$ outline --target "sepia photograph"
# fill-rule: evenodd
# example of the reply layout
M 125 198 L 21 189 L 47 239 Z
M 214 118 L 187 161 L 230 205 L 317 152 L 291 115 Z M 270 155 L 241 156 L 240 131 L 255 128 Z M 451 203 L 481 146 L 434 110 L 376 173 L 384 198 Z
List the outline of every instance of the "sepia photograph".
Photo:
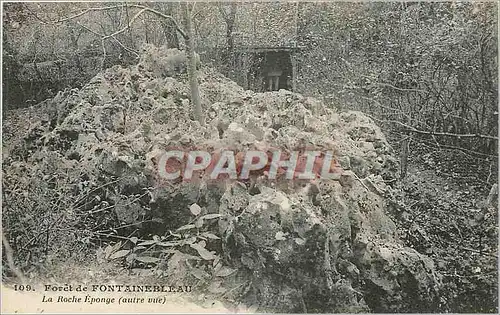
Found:
M 498 313 L 498 93 L 498 1 L 1 1 L 2 58 L 1 119 L 2 162 L 1 193 L 2 269 L 1 314 L 147 313 L 222 314 L 251 313 Z

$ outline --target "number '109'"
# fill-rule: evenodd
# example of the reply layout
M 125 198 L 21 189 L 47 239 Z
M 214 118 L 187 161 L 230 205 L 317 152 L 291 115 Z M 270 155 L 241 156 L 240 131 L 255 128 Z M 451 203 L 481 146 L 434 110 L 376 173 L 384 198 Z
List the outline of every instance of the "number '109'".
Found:
M 14 285 L 14 290 L 17 291 L 32 291 L 33 289 L 31 285 Z

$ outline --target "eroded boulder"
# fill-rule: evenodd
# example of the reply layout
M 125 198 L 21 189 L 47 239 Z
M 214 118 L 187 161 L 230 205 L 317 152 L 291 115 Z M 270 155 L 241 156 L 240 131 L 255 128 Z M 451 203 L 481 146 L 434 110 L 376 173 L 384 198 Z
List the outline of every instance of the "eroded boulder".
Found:
M 262 309 L 284 312 L 339 312 L 362 311 L 396 312 L 431 310 L 436 300 L 439 280 L 430 259 L 410 248 L 405 248 L 398 239 L 395 225 L 386 214 L 391 182 L 396 178 L 397 163 L 383 134 L 370 118 L 359 112 L 350 111 L 339 113 L 317 100 L 284 90 L 266 93 L 246 91 L 214 70 L 207 68 L 199 69 L 200 92 L 207 122 L 203 126 L 193 120 L 187 77 L 183 76 L 186 59 L 183 52 L 147 46 L 138 65 L 127 68 L 115 66 L 94 77 L 84 88 L 60 93 L 50 104 L 57 103 L 53 128 L 46 130 L 36 150 L 51 150 L 62 161 L 74 161 L 93 189 L 87 197 L 95 199 L 81 207 L 81 211 L 109 209 L 120 223 L 134 224 L 145 218 L 151 219 L 147 232 L 161 234 L 188 222 L 188 206 L 196 202 L 210 213 L 222 214 L 217 225 L 226 263 L 238 267 L 238 275 L 251 283 L 243 298 L 260 305 Z M 171 147 L 187 149 L 201 149 L 213 152 L 226 148 L 240 152 L 273 148 L 291 151 L 298 149 L 330 150 L 334 152 L 338 173 L 334 178 L 284 182 L 263 180 L 261 176 L 252 181 L 223 181 L 214 183 L 201 176 L 199 181 L 162 183 L 157 174 L 157 158 L 160 151 Z M 77 197 L 84 190 L 77 187 L 74 193 Z M 38 156 L 33 154 L 26 163 Z

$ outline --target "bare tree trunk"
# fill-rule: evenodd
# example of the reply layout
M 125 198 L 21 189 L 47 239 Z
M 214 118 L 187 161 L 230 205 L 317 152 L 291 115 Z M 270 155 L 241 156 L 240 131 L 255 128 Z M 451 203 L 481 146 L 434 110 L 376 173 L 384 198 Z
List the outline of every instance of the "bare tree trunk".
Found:
M 219 9 L 225 21 L 226 25 L 226 45 L 227 43 L 226 52 L 226 56 L 225 56 L 227 67 L 226 71 L 228 76 L 234 78 L 234 72 L 241 73 L 240 69 L 235 68 L 236 61 L 234 47 L 234 35 L 235 21 L 237 6 L 235 2 L 231 3 L 229 8 L 229 12 L 226 11 L 224 4 L 220 4 Z
M 188 64 L 188 74 L 191 93 L 191 100 L 193 104 L 194 112 L 195 119 L 199 121 L 201 125 L 204 125 L 204 120 L 199 89 L 199 85 L 197 79 L 197 71 L 195 54 L 194 47 L 194 41 L 193 34 L 191 17 L 191 13 L 189 9 L 188 3 L 182 2 L 182 6 L 186 31 L 186 45 Z
M 26 278 L 22 272 L 15 264 L 13 256 L 13 251 L 10 245 L 8 240 L 5 235 L 3 231 L 2 232 L 2 242 L 4 246 L 5 251 L 3 252 L 5 255 L 7 262 L 8 267 L 10 268 L 11 272 L 13 272 L 21 283 L 24 284 L 28 283 Z
M 227 49 L 229 57 L 233 56 L 234 50 L 234 36 L 235 20 L 237 7 L 235 2 L 234 4 L 234 2 L 230 4 L 230 10 L 228 14 L 228 11 L 227 13 L 222 3 L 219 7 L 219 9 L 226 23 L 226 33 Z

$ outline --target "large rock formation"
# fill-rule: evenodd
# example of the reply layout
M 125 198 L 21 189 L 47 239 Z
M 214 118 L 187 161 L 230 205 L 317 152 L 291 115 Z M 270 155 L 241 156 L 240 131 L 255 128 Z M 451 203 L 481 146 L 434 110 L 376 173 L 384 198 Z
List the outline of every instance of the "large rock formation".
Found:
M 97 75 L 83 89 L 62 92 L 45 105 L 53 110 L 45 121 L 41 120 L 22 141 L 24 145 L 9 153 L 6 169 L 19 167 L 19 162 L 12 162 L 29 147 L 28 161 L 40 161 L 49 158 L 61 161 L 80 172 L 79 181 L 96 188 L 116 178 L 111 190 L 94 189 L 81 211 L 93 211 L 97 217 L 110 205 L 119 222 L 133 223 L 144 217 L 152 218 L 151 222 L 142 226 L 145 232 L 159 235 L 187 223 L 187 208 L 194 203 L 200 205 L 205 213 L 221 213 L 217 227 L 226 263 L 238 269 L 238 278 L 249 283 L 242 298 L 267 310 L 286 312 L 340 312 L 363 311 L 392 312 L 431 311 L 436 302 L 438 281 L 431 259 L 399 243 L 395 225 L 386 215 L 391 189 L 386 183 L 395 180 L 397 165 L 385 137 L 372 120 L 359 112 L 337 112 L 317 100 L 284 90 L 267 93 L 246 91 L 212 69 L 200 68 L 199 79 L 203 106 L 207 120 L 204 126 L 194 121 L 182 52 L 151 47 L 146 48 L 138 65 L 127 68 L 113 67 Z M 340 175 L 334 179 L 282 184 L 274 181 L 212 183 L 202 179 L 196 182 L 178 182 L 168 185 L 159 185 L 154 162 L 157 151 L 167 147 L 202 148 L 213 151 L 228 148 L 238 151 L 276 147 L 291 150 L 298 148 L 321 148 L 335 151 Z M 72 191 L 77 197 L 84 187 L 76 185 Z

